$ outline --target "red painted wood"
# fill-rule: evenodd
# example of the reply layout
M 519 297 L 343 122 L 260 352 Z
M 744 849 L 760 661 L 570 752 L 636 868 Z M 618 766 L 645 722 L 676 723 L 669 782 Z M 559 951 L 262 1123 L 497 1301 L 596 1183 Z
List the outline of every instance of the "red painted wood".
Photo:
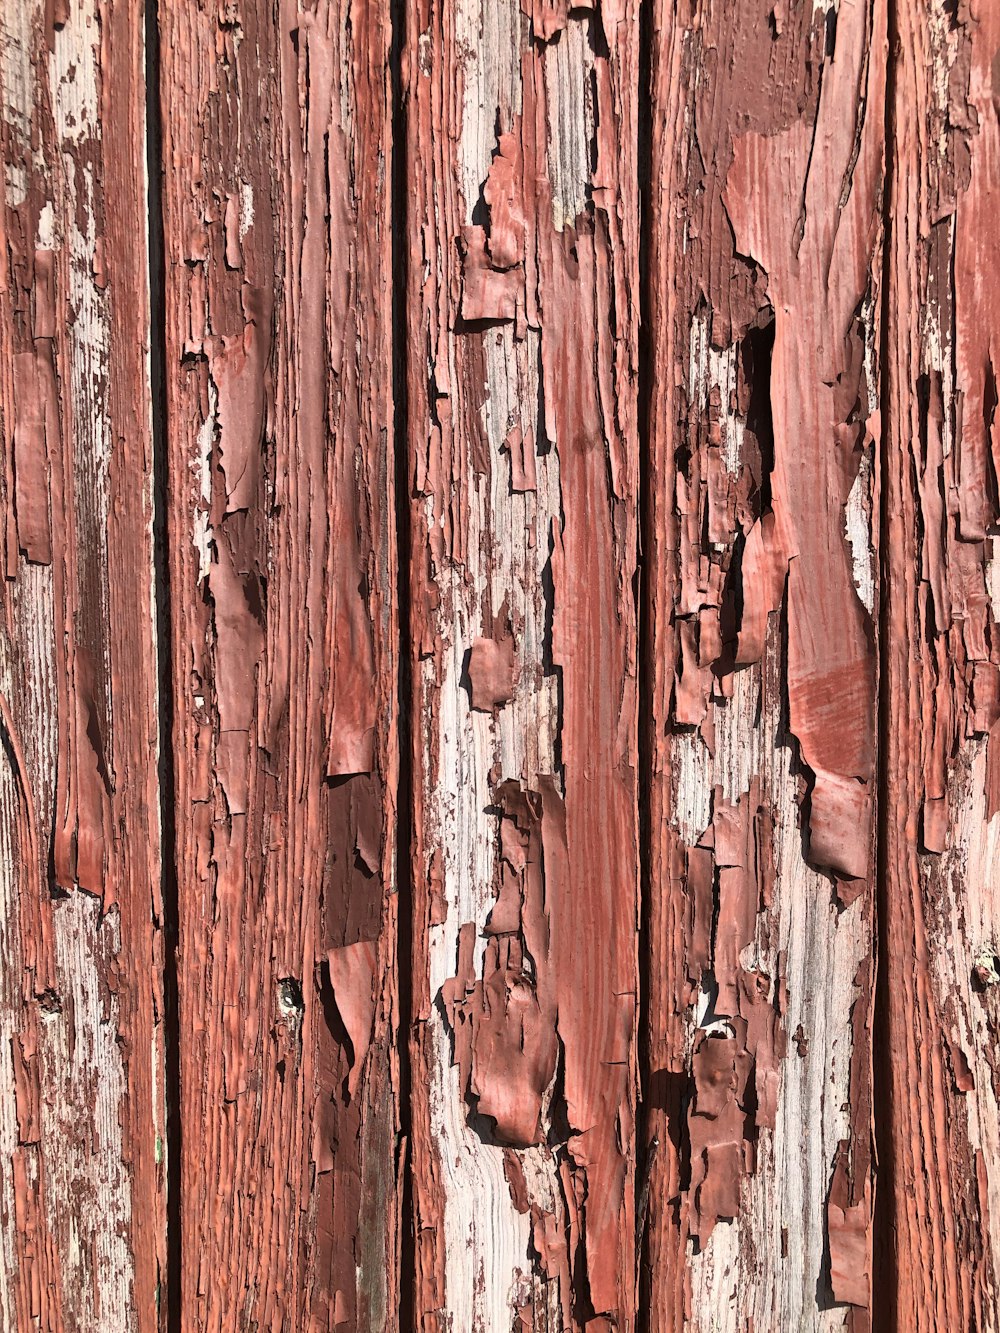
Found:
M 591 10 L 547 3 L 460 3 L 416 5 L 406 27 L 408 162 L 406 323 L 414 790 L 412 1104 L 417 1327 L 424 1328 L 630 1328 L 635 1323 L 635 1127 L 638 1085 L 637 1008 L 638 832 L 636 580 L 638 504 L 638 10 L 630 3 Z
M 166 4 L 161 15 L 167 445 L 180 1020 L 180 1134 L 181 1326 L 190 1330 L 395 1328 L 399 1312 L 400 1100 L 396 950 L 397 628 L 391 353 L 389 19 L 387 3 L 294 4 Z
M 780 0 L 272 0 L 16 0 L 0 12 L 0 553 L 0 1328 L 21 1331 L 718 1330 L 996 1329 L 1000 1127 L 996 1111 L 998 654 L 995 250 L 1000 28 L 986 0 L 803 4 Z
M 5 171 L 0 216 L 0 507 L 4 572 L 0 591 L 0 1327 L 12 1330 L 156 1330 L 166 1269 L 163 942 L 160 854 L 159 733 L 154 594 L 151 400 L 149 390 L 144 38 L 141 14 L 133 5 L 77 0 L 53 5 L 27 1 L 5 7 L 0 22 L 0 131 Z

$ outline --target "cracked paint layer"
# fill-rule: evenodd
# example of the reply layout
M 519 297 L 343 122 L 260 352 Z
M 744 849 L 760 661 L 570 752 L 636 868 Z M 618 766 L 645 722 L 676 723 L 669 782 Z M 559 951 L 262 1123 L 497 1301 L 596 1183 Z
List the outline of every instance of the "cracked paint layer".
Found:
M 145 50 L 141 11 L 109 0 L 69 0 L 54 5 L 25 1 L 0 15 L 0 133 L 6 174 L 0 208 L 0 515 L 3 574 L 0 619 L 0 885 L 4 965 L 0 982 L 0 1137 L 4 1165 L 0 1218 L 0 1324 L 8 1330 L 158 1330 L 166 1267 L 163 1076 L 162 902 L 160 884 L 157 663 L 153 598 L 152 481 L 145 179 Z
M 638 8 L 631 2 L 598 7 L 461 1 L 417 4 L 407 15 L 407 146 L 412 194 L 408 204 L 407 297 L 412 640 L 414 656 L 413 1178 L 416 1249 L 416 1321 L 419 1328 L 631 1328 L 635 1319 L 634 1129 L 637 1087 L 636 1045 L 638 865 L 636 684 L 638 198 L 637 175 Z
M 0 959 L 0 1328 L 15 1330 L 484 1330 L 998 1329 L 1000 929 L 996 887 L 1000 832 L 1000 457 L 996 421 L 1000 14 L 987 0 L 413 0 L 193 0 L 148 8 L 160 26 L 148 63 L 141 7 L 118 0 L 14 0 L 0 11 Z M 148 234 L 159 241 L 161 191 L 166 309 L 150 319 Z M 145 98 L 159 92 L 151 149 L 163 179 L 147 182 Z
M 389 4 L 232 1 L 161 6 L 170 582 L 179 914 L 182 1309 L 190 1329 L 396 1328 L 400 1317 L 399 1180 L 405 1156 L 399 1113 L 396 856 L 397 640 L 391 321 Z
M 886 982 L 888 1102 L 881 1118 L 880 1150 L 894 1163 L 886 1209 L 895 1243 L 884 1252 L 897 1278 L 884 1303 L 900 1326 L 922 1331 L 945 1326 L 997 1329 L 1000 1245 L 1000 1141 L 997 1130 L 996 994 L 993 982 L 998 902 L 997 811 L 1000 806 L 1000 639 L 993 553 L 1000 522 L 996 425 L 998 320 L 995 257 L 1000 230 L 997 202 L 1000 16 L 992 5 L 923 0 L 900 11 L 897 92 L 893 113 L 892 242 L 889 258 L 889 376 L 886 499 L 889 544 L 886 655 Z
M 653 1329 L 868 1328 L 870 1319 L 873 1186 L 871 1091 L 876 741 L 875 581 L 881 240 L 886 22 L 882 3 L 842 5 L 835 11 L 761 4 L 653 6 L 651 172 L 648 198 L 650 371 L 646 613 L 651 775 L 648 1044 L 645 1096 L 642 1293 Z

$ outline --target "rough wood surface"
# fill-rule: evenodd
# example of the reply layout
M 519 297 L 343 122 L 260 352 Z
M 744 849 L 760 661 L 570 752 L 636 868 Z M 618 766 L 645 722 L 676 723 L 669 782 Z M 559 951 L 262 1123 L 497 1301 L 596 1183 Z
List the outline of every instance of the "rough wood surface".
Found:
M 844 3 L 829 10 L 762 3 L 653 5 L 651 179 L 648 201 L 650 382 L 647 587 L 651 781 L 647 1117 L 644 1147 L 649 1160 L 645 1297 L 652 1329 L 866 1329 L 871 1295 L 871 1055 L 876 697 L 874 602 L 877 579 L 878 316 L 886 58 L 885 5 Z
M 399 1095 L 397 1046 L 395 846 L 397 641 L 391 351 L 388 6 L 363 2 L 165 4 L 161 24 L 169 515 L 179 937 L 182 1326 L 190 1330 L 392 1328 L 398 1319 Z
M 632 1328 L 635 1316 L 634 1211 L 638 895 L 636 674 L 638 201 L 637 170 L 638 13 L 632 2 L 571 9 L 568 4 L 423 0 L 408 13 L 405 39 L 408 137 L 407 308 L 414 743 L 413 1143 L 417 1326 L 424 1329 Z
M 165 1265 L 157 679 L 153 602 L 151 437 L 148 354 L 143 25 L 136 5 L 89 0 L 23 0 L 0 13 L 0 132 L 6 176 L 0 218 L 0 404 L 4 457 L 0 488 L 3 564 L 0 635 L 0 1327 L 22 1330 L 155 1330 Z
M 0 1333 L 390 1333 L 734 1333 L 1000 1330 L 1000 927 L 997 923 L 1000 790 L 1000 287 L 1000 5 L 987 0 L 8 0 L 0 5 L 0 1013 Z
M 879 1109 L 892 1233 L 883 1261 L 885 1318 L 901 1329 L 1000 1328 L 1000 1121 L 997 1116 L 1000 955 L 996 811 L 1000 808 L 1000 594 L 996 562 L 1000 449 L 995 418 L 1000 328 L 995 260 L 1000 232 L 1000 132 L 998 128 L 1000 13 L 993 4 L 915 0 L 898 8 L 892 125 L 888 315 L 888 424 L 885 468 L 888 603 L 885 625 L 886 925 L 882 996 L 887 1013 L 888 1098 Z

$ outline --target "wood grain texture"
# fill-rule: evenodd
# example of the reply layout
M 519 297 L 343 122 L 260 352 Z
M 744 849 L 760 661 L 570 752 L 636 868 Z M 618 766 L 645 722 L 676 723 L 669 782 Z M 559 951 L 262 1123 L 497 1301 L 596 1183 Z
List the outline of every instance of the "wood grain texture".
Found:
M 1000 895 L 1000 389 L 1000 7 L 991 0 L 313 0 L 12 0 L 0 10 L 0 1081 L 0 1333 L 396 1333 L 815 1333 L 1000 1329 Z
M 997 811 L 1000 806 L 1000 595 L 994 553 L 999 534 L 996 364 L 999 332 L 995 260 L 1000 224 L 998 212 L 1000 15 L 993 5 L 914 0 L 898 9 L 892 118 L 888 326 L 888 430 L 886 440 L 887 606 L 886 631 L 886 941 L 883 996 L 888 1018 L 888 1097 L 879 1110 L 885 1153 L 891 1166 L 886 1204 L 892 1227 L 885 1255 L 884 1319 L 901 1330 L 1000 1326 L 997 1265 L 1000 1253 L 1000 1128 L 997 1115 L 999 990 Z
M 869 1327 L 873 1190 L 871 1095 L 876 674 L 878 368 L 886 16 L 883 4 L 812 5 L 699 3 L 653 5 L 651 165 L 647 208 L 650 366 L 646 601 L 651 737 L 648 1038 L 644 1302 L 652 1329 L 859 1329 Z
M 635 1323 L 634 1206 L 638 893 L 636 674 L 638 201 L 637 172 L 638 12 L 629 1 L 572 9 L 565 3 L 422 2 L 407 13 L 405 52 L 408 181 L 407 305 L 412 629 L 414 663 L 413 1178 L 416 1239 L 416 1325 L 422 1329 L 633 1328 Z
M 144 36 L 140 9 L 108 0 L 23 1 L 0 14 L 0 134 L 6 175 L 0 218 L 0 418 L 4 455 L 0 492 L 3 556 L 0 623 L 0 1185 L 0 1326 L 9 1330 L 156 1330 L 165 1260 L 157 687 L 153 594 L 149 324 L 146 243 Z
M 397 628 L 392 443 L 389 187 L 391 172 L 387 5 L 364 2 L 265 5 L 235 2 L 163 5 L 161 31 L 169 472 L 169 535 L 179 911 L 182 1327 L 187 1330 L 389 1329 L 397 1326 L 400 1265 L 395 853 Z

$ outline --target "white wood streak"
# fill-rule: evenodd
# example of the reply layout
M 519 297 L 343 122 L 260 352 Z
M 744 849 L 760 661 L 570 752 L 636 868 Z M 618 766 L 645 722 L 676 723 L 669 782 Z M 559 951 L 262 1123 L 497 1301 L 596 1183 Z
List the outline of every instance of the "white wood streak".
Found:
M 871 505 L 874 443 L 865 445 L 857 475 L 850 491 L 845 509 L 845 536 L 851 551 L 854 584 L 860 600 L 870 615 L 874 612 L 875 600 L 875 563 L 871 540 Z
M 61 408 L 68 419 L 73 439 L 73 490 L 77 510 L 80 557 L 97 569 L 101 624 L 110 623 L 107 571 L 108 475 L 112 446 L 108 403 L 110 315 L 107 292 L 99 290 L 94 275 L 100 181 L 86 145 L 99 143 L 101 133 L 99 106 L 101 36 L 96 0 L 71 0 L 69 21 L 55 30 L 49 66 L 49 91 L 53 111 L 56 144 L 61 156 L 61 195 L 57 226 L 61 227 L 69 312 L 65 363 L 59 368 L 63 385 Z M 113 754 L 113 710 L 108 709 L 107 755 Z M 112 662 L 102 662 L 105 679 L 112 679 Z
M 952 843 L 943 855 L 922 857 L 921 875 L 925 882 L 924 899 L 937 918 L 928 922 L 930 938 L 947 942 L 947 947 L 929 950 L 936 1002 L 947 1037 L 966 1057 L 974 1086 L 964 1096 L 969 1144 L 980 1154 L 987 1181 L 988 1202 L 989 1252 L 1000 1255 L 1000 1124 L 996 1112 L 996 1004 L 991 987 L 979 995 L 972 990 L 973 973 L 982 959 L 995 961 L 1000 951 L 1000 814 L 987 821 L 986 794 L 987 742 L 982 736 L 966 741 L 951 767 L 949 786 L 949 807 L 952 813 Z M 991 1311 L 989 1328 L 997 1328 L 997 1295 L 996 1291 L 983 1307 Z M 983 1281 L 990 1284 L 992 1270 L 983 1267 Z M 936 884 L 927 892 L 932 874 Z
M 486 354 L 490 393 L 485 414 L 491 449 L 491 477 L 478 479 L 469 513 L 468 547 L 473 568 L 442 571 L 438 581 L 446 587 L 440 620 L 445 668 L 443 680 L 435 681 L 432 664 L 425 665 L 423 687 L 438 700 L 440 726 L 433 740 L 441 782 L 428 803 L 427 842 L 442 851 L 447 920 L 430 931 L 430 989 L 438 1004 L 429 1024 L 435 1043 L 432 1120 L 444 1173 L 447 1303 L 456 1327 L 487 1330 L 507 1327 L 519 1293 L 531 1289 L 530 1218 L 516 1211 L 504 1171 L 503 1150 L 483 1138 L 483 1127 L 470 1128 L 469 1109 L 452 1063 L 451 1035 L 440 1005 L 441 986 L 456 972 L 459 927 L 468 921 L 484 926 L 494 902 L 494 873 L 497 821 L 487 810 L 493 803 L 492 769 L 503 779 L 554 772 L 558 713 L 555 681 L 541 676 L 544 624 L 539 593 L 548 556 L 549 526 L 559 509 L 558 469 L 555 451 L 537 459 L 538 494 L 510 494 L 510 458 L 501 448 L 507 434 L 508 414 L 536 404 L 537 334 L 516 347 L 508 327 Z M 489 568 L 491 612 L 498 613 L 505 598 L 523 628 L 516 636 L 517 683 L 513 700 L 494 717 L 472 711 L 461 678 L 466 653 L 477 636 L 493 633 L 479 613 Z M 533 1150 L 532 1193 L 546 1207 L 558 1195 L 555 1161 L 546 1149 Z M 485 940 L 478 937 L 475 966 L 481 968 Z M 471 553 L 481 553 L 479 568 Z
M 714 703 L 714 755 L 696 731 L 679 732 L 671 739 L 671 768 L 674 774 L 673 822 L 686 846 L 697 842 L 710 824 L 714 786 L 730 804 L 746 796 L 753 778 L 759 778 L 773 817 L 774 902 L 770 912 L 759 914 L 757 938 L 741 960 L 777 981 L 782 953 L 788 1005 L 784 1020 L 789 1049 L 782 1065 L 775 1130 L 760 1129 L 755 1172 L 743 1178 L 740 1217 L 716 1225 L 703 1252 L 689 1244 L 692 1333 L 739 1333 L 751 1314 L 756 1328 L 784 1327 L 827 1332 L 844 1327 L 845 1309 L 817 1310 L 816 1292 L 824 1264 L 827 1195 L 838 1143 L 849 1136 L 849 1089 L 852 1048 L 851 1009 L 857 997 L 853 979 L 870 946 L 863 898 L 839 911 L 831 880 L 808 866 L 803 857 L 798 778 L 793 771 L 794 745 L 781 731 L 782 653 L 777 617 L 772 617 L 763 663 L 733 673 L 731 698 Z M 713 389 L 718 391 L 721 454 L 728 471 L 737 473 L 742 461 L 743 424 L 732 407 L 737 383 L 736 347 L 713 349 L 707 315 L 692 320 L 688 391 L 692 410 L 707 421 Z M 866 450 L 855 494 L 845 518 L 853 544 L 859 596 L 870 606 L 874 599 L 870 520 L 871 456 Z M 713 1010 L 714 986 L 710 984 L 694 999 L 687 1036 L 690 1050 L 698 1025 L 718 1029 L 726 1024 Z M 747 1254 L 783 1255 L 770 1264 L 746 1263 Z M 793 1038 L 800 1026 L 809 1054 L 799 1058 Z
M 47 870 L 40 856 L 38 867 L 30 867 L 18 829 L 23 790 L 9 762 L 10 751 L 5 744 L 0 762 L 0 935 L 3 965 L 0 969 L 0 1148 L 4 1169 L 0 1176 L 0 1253 L 0 1304 L 5 1328 L 14 1329 L 14 1289 L 18 1279 L 16 1213 L 10 1164 L 19 1139 L 11 1042 L 21 1031 L 23 957 L 19 915 L 21 894 L 34 891 L 35 876 Z M 40 797 L 34 816 L 40 827 L 50 827 L 54 795 L 56 695 L 51 656 L 54 631 L 52 566 L 22 565 L 18 581 L 10 589 L 13 606 L 12 636 L 0 635 L 0 688 L 6 701 L 24 703 L 23 715 L 37 720 L 37 726 L 15 739 L 23 750 L 28 787 Z M 4 121 L 11 136 L 11 157 L 19 153 L 31 161 L 30 140 L 36 93 L 33 59 L 35 6 L 16 3 L 0 12 L 0 70 Z M 7 208 L 19 208 L 28 193 L 28 175 L 22 163 L 7 162 L 5 182 Z M 24 1155 L 31 1184 L 38 1178 L 37 1150 L 27 1149 Z M 11 644 L 20 645 L 18 661 L 13 660 Z
M 826 1199 L 838 1142 L 849 1134 L 848 1097 L 852 1049 L 851 1010 L 857 996 L 852 979 L 870 947 L 862 899 L 838 912 L 831 881 L 807 865 L 802 856 L 797 779 L 792 771 L 793 751 L 781 734 L 777 667 L 780 662 L 780 636 L 772 623 L 763 669 L 772 669 L 763 712 L 759 713 L 762 671 L 756 667 L 734 673 L 732 699 L 716 705 L 714 764 L 700 737 L 678 736 L 674 755 L 680 766 L 685 814 L 681 830 L 687 839 L 695 808 L 708 820 L 711 787 L 718 782 L 726 800 L 733 803 L 748 793 L 751 777 L 758 774 L 773 815 L 775 947 L 769 947 L 763 934 L 743 959 L 777 980 L 779 952 L 785 953 L 787 1055 L 782 1064 L 776 1127 L 760 1131 L 756 1172 L 744 1178 L 739 1219 L 717 1224 L 703 1253 L 690 1246 L 692 1333 L 739 1333 L 751 1313 L 757 1328 L 783 1327 L 826 1332 L 844 1327 L 845 1307 L 817 1311 L 815 1293 L 824 1260 Z M 788 1254 L 780 1263 L 746 1264 L 746 1254 L 782 1255 L 782 1227 L 789 1233 Z M 799 1058 L 792 1037 L 800 1025 L 809 1045 L 807 1058 Z
M 58 1012 L 42 1012 L 39 1053 L 42 1100 L 40 1155 L 45 1159 L 45 1219 L 59 1255 L 64 1311 L 79 1326 L 115 1332 L 131 1328 L 132 1263 L 128 1246 L 129 1184 L 122 1156 L 122 1108 L 126 1091 L 118 1031 L 118 1002 L 99 978 L 113 973 L 112 960 L 120 947 L 116 913 L 100 919 L 100 901 L 80 892 L 55 904 L 53 915 Z M 69 307 L 65 352 L 59 367 L 63 388 L 62 406 L 74 435 L 75 494 L 94 497 L 87 554 L 101 572 L 101 614 L 107 619 L 106 565 L 107 473 L 111 447 L 105 398 L 108 375 L 108 309 L 93 280 L 98 180 L 83 146 L 100 138 L 98 63 L 101 33 L 93 1 L 74 0 L 68 22 L 55 31 L 47 72 L 47 99 L 34 88 L 33 23 L 42 11 L 29 3 L 6 8 L 0 32 L 5 121 L 24 137 L 30 133 L 35 103 L 50 101 L 60 159 L 57 169 L 38 158 L 33 166 L 54 192 L 41 208 L 36 239 L 39 248 L 63 251 L 60 267 Z M 52 567 L 23 563 L 11 592 L 18 657 L 0 659 L 0 688 L 9 700 L 17 690 L 18 714 L 34 724 L 17 738 L 23 749 L 37 828 L 51 830 L 55 789 L 57 702 L 53 648 L 56 639 Z M 21 793 L 7 763 L 0 777 L 0 936 L 4 965 L 0 987 L 0 1148 L 7 1163 L 18 1139 L 9 1049 L 20 1009 L 20 941 L 17 930 L 19 895 L 37 892 L 38 880 L 26 863 L 16 832 Z M 0 1211 L 0 1314 L 5 1328 L 12 1328 L 14 1202 L 8 1197 Z M 13 208 L 23 201 L 28 182 L 8 173 L 7 203 Z M 48 868 L 41 848 L 40 881 L 47 882 Z M 29 1153 L 28 1171 L 38 1171 L 34 1153 Z
M 54 912 L 57 975 L 60 983 L 61 1012 L 43 1016 L 44 1037 L 40 1052 L 43 1088 L 59 1089 L 59 1095 L 43 1102 L 42 1128 L 46 1175 L 47 1219 L 51 1234 L 59 1239 L 65 1300 L 81 1328 L 100 1328 L 103 1333 L 129 1333 L 135 1327 L 130 1305 L 133 1263 L 129 1248 L 130 1184 L 122 1155 L 122 1109 L 126 1092 L 121 1053 L 117 1043 L 119 1009 L 117 998 L 99 980 L 113 971 L 115 955 L 121 950 L 117 908 L 101 919 L 99 900 L 79 891 L 58 903 Z M 155 1153 L 152 1124 L 149 1143 L 133 1145 L 137 1151 Z M 150 1303 L 154 1292 L 136 1292 L 137 1302 Z
M 16 816 L 21 798 L 17 776 L 9 763 L 5 751 L 0 762 L 0 956 L 3 964 L 0 968 L 0 1147 L 2 1203 L 0 1207 L 0 1322 L 4 1329 L 15 1329 L 14 1290 L 17 1278 L 15 1215 L 10 1166 L 18 1141 L 12 1042 L 18 1031 L 17 1017 L 20 1006 L 20 982 L 22 966 L 21 942 L 18 927 L 18 901 L 22 877 L 16 870 L 22 863 L 23 853 L 16 836 Z M 9 699 L 7 673 L 4 669 L 4 696 Z
M 557 230 L 574 226 L 578 218 L 585 210 L 588 186 L 591 180 L 590 159 L 594 134 L 594 109 L 592 96 L 594 59 L 589 37 L 589 19 L 577 16 L 571 17 L 559 38 L 544 49 L 545 81 L 549 142 L 548 167 L 552 190 L 553 223 Z

